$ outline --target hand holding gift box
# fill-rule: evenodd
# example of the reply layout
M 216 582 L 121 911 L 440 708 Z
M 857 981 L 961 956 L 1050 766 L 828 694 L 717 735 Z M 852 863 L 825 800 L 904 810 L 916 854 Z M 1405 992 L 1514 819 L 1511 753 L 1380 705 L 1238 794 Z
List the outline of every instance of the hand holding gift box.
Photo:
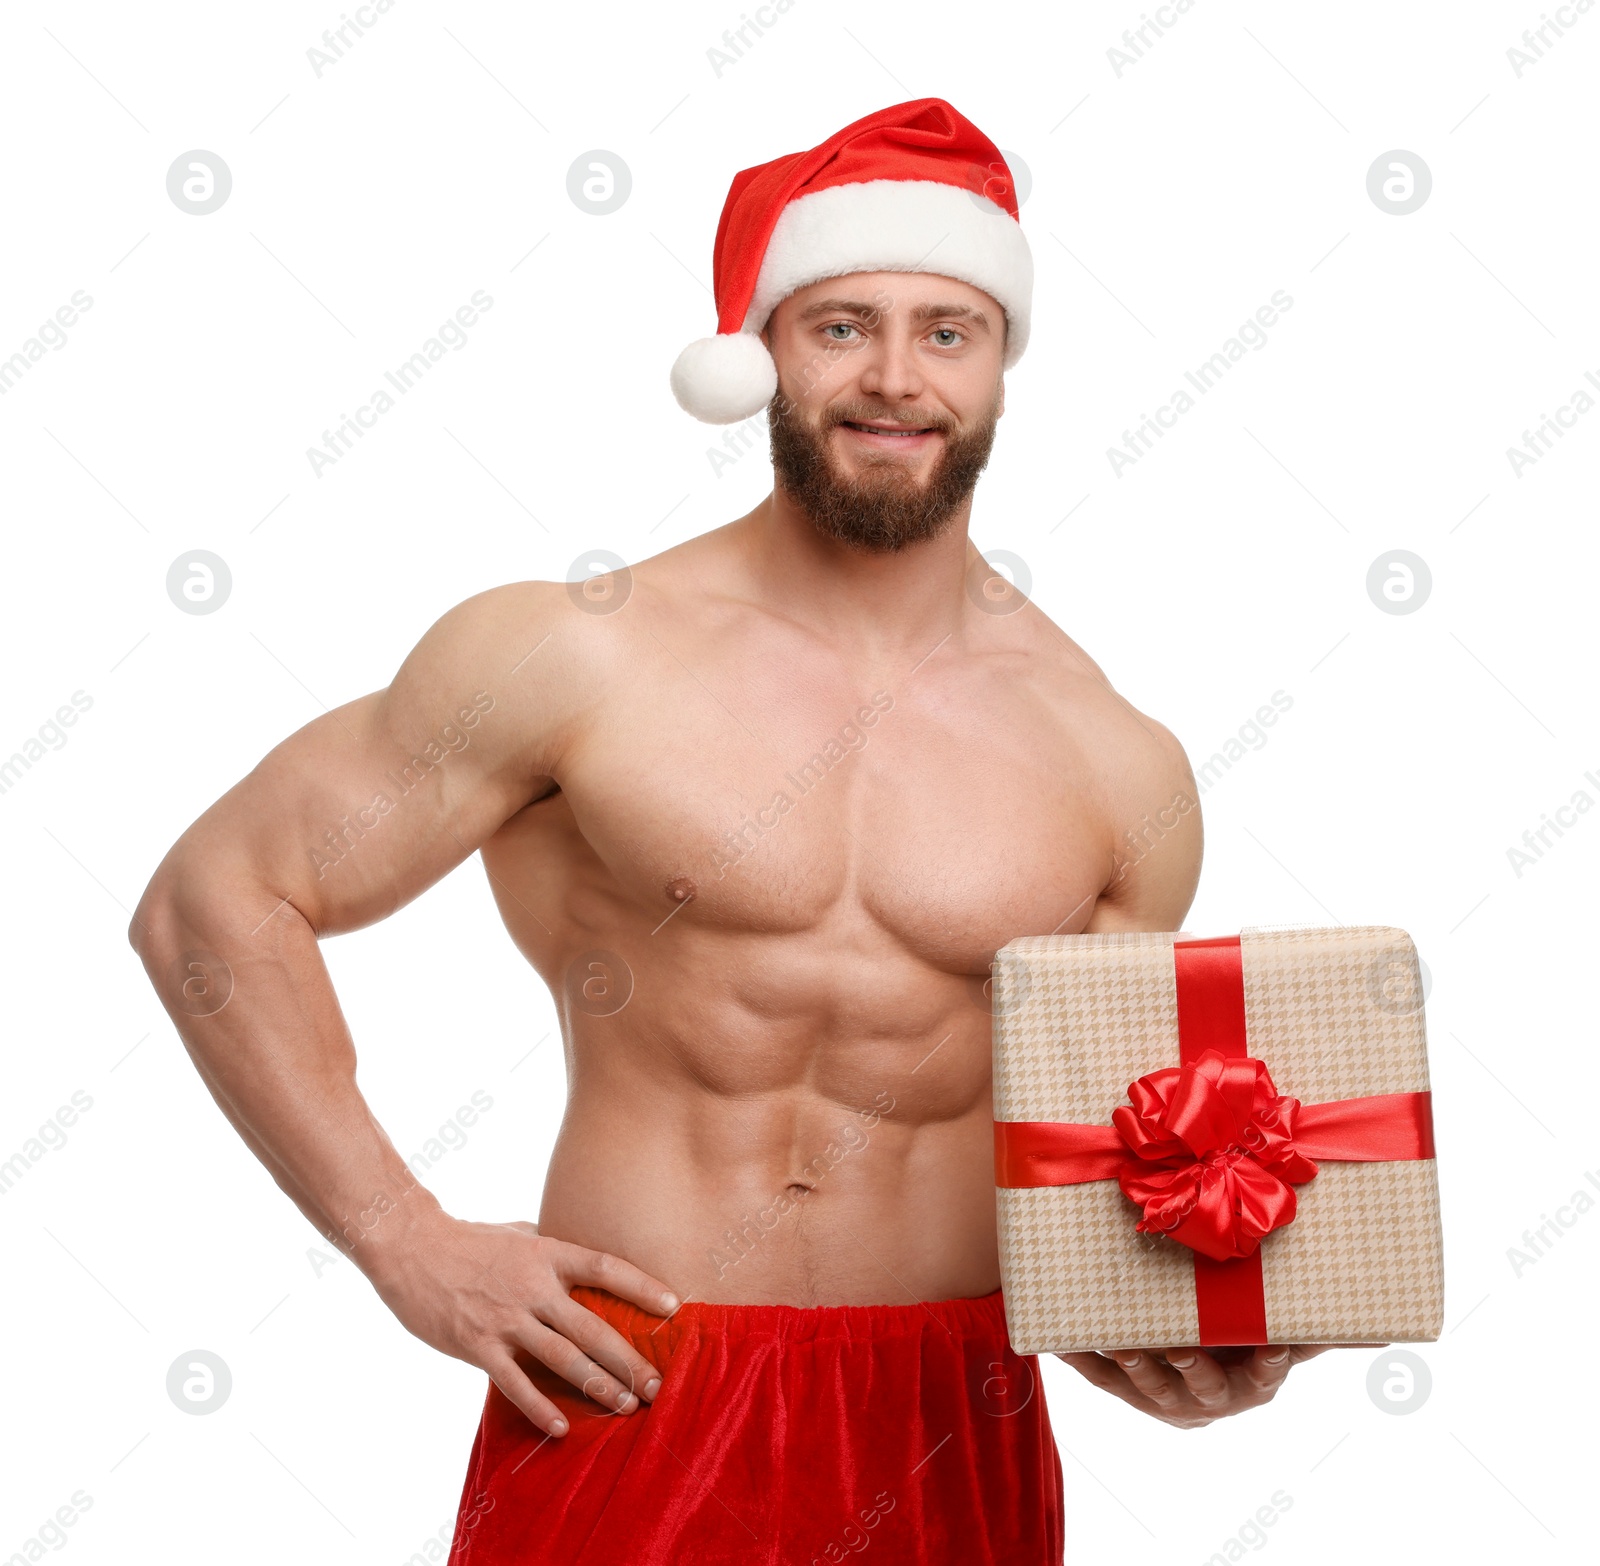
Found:
M 1246 933 L 1217 941 L 1185 941 L 1168 934 L 1031 937 L 1004 946 L 995 962 L 995 1129 L 1001 1263 L 1009 1336 L 1017 1353 L 1198 1346 L 1433 1340 L 1442 1326 L 1442 1260 L 1420 979 L 1413 943 L 1401 930 L 1370 927 Z

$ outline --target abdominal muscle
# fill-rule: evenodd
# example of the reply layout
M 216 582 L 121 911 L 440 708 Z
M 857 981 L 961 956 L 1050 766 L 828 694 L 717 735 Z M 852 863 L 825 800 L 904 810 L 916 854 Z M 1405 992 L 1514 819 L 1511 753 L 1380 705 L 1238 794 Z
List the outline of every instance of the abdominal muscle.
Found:
M 1027 909 L 983 921 L 970 908 L 986 883 L 950 887 L 952 852 L 928 856 L 942 868 L 936 888 L 903 890 L 906 872 L 872 881 L 861 868 L 818 869 L 795 828 L 782 846 L 796 858 L 723 880 L 702 880 L 673 914 L 676 880 L 664 849 L 649 880 L 627 888 L 580 835 L 565 794 L 515 817 L 483 855 L 507 929 L 556 998 L 565 1044 L 569 1098 L 548 1169 L 538 1223 L 542 1234 L 626 1258 L 687 1299 L 727 1303 L 872 1304 L 982 1296 L 999 1287 L 993 1166 L 989 930 L 1031 917 Z M 645 886 L 663 886 L 669 916 L 639 904 Z M 648 857 L 648 844 L 627 839 L 627 854 Z
M 959 1017 L 939 1052 L 944 1089 L 910 1069 L 917 1061 L 894 1048 L 869 1052 L 888 1069 L 851 1073 L 852 1087 L 842 1092 L 813 1054 L 807 1081 L 736 1093 L 718 1091 L 688 1052 L 663 1041 L 572 1039 L 569 1049 L 572 1091 L 548 1172 L 540 1215 L 541 1233 L 622 1256 L 664 1282 L 686 1300 L 807 1306 L 888 1303 L 982 1296 L 998 1288 L 987 1020 Z M 948 1099 L 952 1072 L 967 1083 L 958 1107 Z M 864 1057 L 868 1051 L 829 1049 L 822 1056 Z

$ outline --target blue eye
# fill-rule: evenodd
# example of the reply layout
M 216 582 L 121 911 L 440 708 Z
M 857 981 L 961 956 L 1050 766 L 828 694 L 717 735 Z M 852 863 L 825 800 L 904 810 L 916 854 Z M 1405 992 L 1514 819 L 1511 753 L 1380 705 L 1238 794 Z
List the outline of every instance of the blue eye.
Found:
M 939 341 L 939 346 L 952 346 L 954 342 L 961 334 L 954 329 L 948 328 L 935 329 L 934 335 Z
M 850 323 L 836 322 L 831 324 L 825 329 L 831 333 L 837 331 L 848 332 L 852 332 L 857 329 Z M 837 338 L 834 340 L 845 340 L 842 338 Z

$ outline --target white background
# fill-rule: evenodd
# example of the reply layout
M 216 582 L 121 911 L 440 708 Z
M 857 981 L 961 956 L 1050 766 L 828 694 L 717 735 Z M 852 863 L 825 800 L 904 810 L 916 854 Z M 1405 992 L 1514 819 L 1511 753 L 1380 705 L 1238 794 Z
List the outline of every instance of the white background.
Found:
M 1295 1372 L 1274 1405 L 1196 1433 L 1167 1429 L 1046 1365 L 1070 1508 L 1069 1560 L 1176 1566 L 1213 1556 L 1278 1489 L 1294 1501 L 1259 1550 L 1294 1562 L 1579 1560 L 1592 1475 L 1581 1443 L 1597 1390 L 1591 1334 L 1600 1216 L 1587 1214 L 1517 1277 L 1506 1252 L 1599 1168 L 1589 919 L 1600 819 L 1589 813 L 1517 875 L 1506 851 L 1579 789 L 1598 799 L 1592 627 L 1597 410 L 1519 477 L 1505 451 L 1600 370 L 1595 298 L 1594 103 L 1600 12 L 1585 12 L 1519 77 L 1507 57 L 1537 6 L 1276 7 L 1200 0 L 1119 76 L 1107 57 L 1138 5 L 854 7 L 800 0 L 719 77 L 708 57 L 740 3 L 537 8 L 399 1 L 319 78 L 306 55 L 340 13 L 329 5 L 5 8 L 0 358 L 82 288 L 94 305 L 0 400 L 0 502 L 6 521 L 0 754 L 10 754 L 80 689 L 93 706 L 0 800 L 7 895 L 2 1161 L 79 1089 L 94 1106 L 4 1193 L 0 1557 L 11 1555 L 80 1489 L 93 1499 L 61 1545 L 77 1561 L 404 1562 L 451 1523 L 485 1380 L 406 1335 L 349 1262 L 314 1268 L 317 1237 L 234 1136 L 191 1066 L 124 938 L 130 909 L 169 842 L 277 741 L 324 709 L 385 684 L 424 628 L 454 602 L 501 581 L 562 578 L 593 548 L 635 561 L 743 513 L 770 483 L 759 447 L 719 478 L 665 380 L 679 347 L 712 329 L 710 242 L 730 176 L 906 98 L 947 96 L 1029 171 L 1023 222 L 1038 261 L 1034 333 L 974 507 L 973 537 L 1026 561 L 1036 601 L 1203 761 L 1279 689 L 1293 707 L 1204 797 L 1209 852 L 1191 931 L 1294 920 L 1404 925 L 1428 964 L 1450 1298 L 1426 1404 L 1397 1418 L 1368 1399 L 1369 1351 L 1335 1353 Z M 482 1089 L 494 1107 L 427 1175 L 449 1211 L 489 1220 L 534 1216 L 564 1090 L 551 1001 L 504 936 L 475 860 L 388 922 L 324 948 L 361 1050 L 361 1086 L 405 1154 Z M 320 478 L 305 453 L 480 288 L 494 299 L 466 342 Z M 1105 453 L 1280 288 L 1294 299 L 1267 340 L 1120 478 Z M 198 1347 L 227 1361 L 234 1390 L 215 1415 L 187 1416 L 165 1394 L 168 1365 Z M 171 562 L 197 548 L 227 560 L 233 594 L 214 615 L 180 614 L 164 589 Z M 1396 548 L 1424 558 L 1434 586 L 1416 613 L 1382 613 L 1365 590 L 1369 565 Z M 595 148 L 627 163 L 633 192 L 618 212 L 595 217 L 567 197 L 567 168 Z M 208 217 L 168 199 L 167 169 L 194 148 L 227 162 L 233 193 Z M 1396 148 L 1428 164 L 1432 196 L 1403 217 L 1368 198 L 1368 166 Z

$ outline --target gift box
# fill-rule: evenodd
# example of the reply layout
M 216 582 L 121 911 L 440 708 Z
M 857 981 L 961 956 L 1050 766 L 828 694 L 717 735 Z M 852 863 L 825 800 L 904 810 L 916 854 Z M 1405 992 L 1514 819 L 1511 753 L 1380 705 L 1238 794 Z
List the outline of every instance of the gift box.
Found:
M 1239 936 L 1194 941 L 1168 932 L 1026 937 L 1003 946 L 993 964 L 995 1158 L 1001 1276 L 1009 1339 L 1017 1354 L 1136 1347 L 1430 1341 L 1442 1330 L 1443 1263 L 1420 969 L 1412 940 L 1394 927 L 1247 929 Z

